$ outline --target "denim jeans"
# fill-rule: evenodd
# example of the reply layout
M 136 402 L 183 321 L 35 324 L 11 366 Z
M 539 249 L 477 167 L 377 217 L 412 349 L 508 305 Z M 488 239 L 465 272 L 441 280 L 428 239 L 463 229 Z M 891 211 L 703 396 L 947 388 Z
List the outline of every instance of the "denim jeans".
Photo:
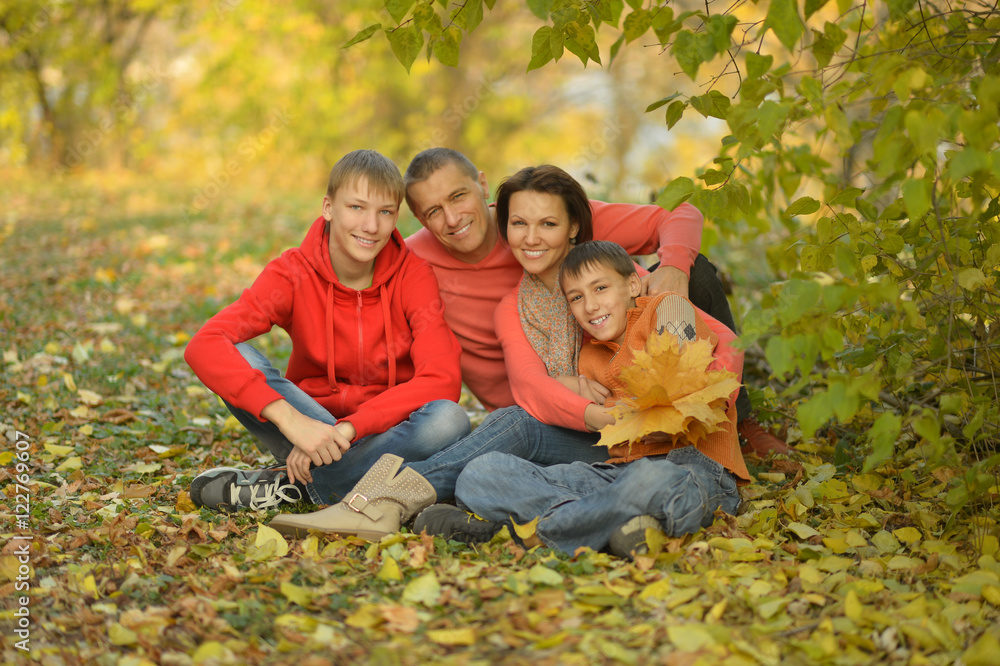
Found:
M 435 487 L 438 502 L 454 497 L 456 479 L 470 461 L 490 452 L 503 453 L 541 465 L 550 465 L 575 461 L 594 462 L 608 460 L 607 448 L 594 446 L 601 436 L 597 433 L 582 432 L 544 424 L 530 415 L 521 407 L 513 406 L 493 411 L 474 432 L 463 439 L 425 460 L 407 465 L 420 474 Z
M 721 465 L 692 447 L 677 448 L 666 455 L 642 459 L 622 465 L 574 463 L 542 467 L 509 455 L 494 453 L 480 457 L 469 464 L 457 480 L 456 496 L 468 509 L 488 520 L 525 524 L 540 516 L 535 533 L 545 545 L 570 553 L 583 546 L 598 550 L 606 547 L 613 531 L 634 517 L 648 514 L 658 519 L 668 535 L 677 536 L 695 532 L 711 524 L 715 510 L 719 508 L 734 515 L 740 501 L 735 477 Z
M 699 254 L 690 270 L 689 291 L 689 300 L 701 310 L 707 313 L 738 334 L 735 323 L 725 291 L 724 285 L 719 277 L 717 268 L 703 255 Z M 752 415 L 752 405 L 745 385 L 741 385 L 735 405 L 737 410 L 737 424 Z
M 437 400 L 427 404 L 412 413 L 408 419 L 381 433 L 357 439 L 339 461 L 312 469 L 313 482 L 305 484 L 311 500 L 318 504 L 335 503 L 345 496 L 368 470 L 383 454 L 392 453 L 409 462 L 426 459 L 464 437 L 470 432 L 469 419 L 463 408 L 449 400 Z M 252 367 L 264 373 L 268 385 L 284 397 L 296 410 L 309 417 L 330 425 L 336 424 L 337 419 L 314 399 L 281 375 L 257 349 L 245 342 L 235 346 Z M 226 402 L 226 406 L 247 430 L 257 438 L 260 449 L 273 455 L 282 464 L 293 448 L 292 444 L 273 423 L 259 420 L 256 416 Z

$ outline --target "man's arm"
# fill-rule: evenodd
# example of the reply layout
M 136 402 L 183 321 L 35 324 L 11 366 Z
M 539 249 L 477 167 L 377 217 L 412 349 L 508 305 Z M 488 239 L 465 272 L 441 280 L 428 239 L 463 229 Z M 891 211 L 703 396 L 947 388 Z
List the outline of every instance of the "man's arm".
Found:
M 657 205 L 641 205 L 608 203 L 591 200 L 594 217 L 594 238 L 615 241 L 633 255 L 657 253 L 661 267 L 644 281 L 644 289 L 650 296 L 664 291 L 672 291 L 687 297 L 688 293 L 687 282 L 691 268 L 700 250 L 704 217 L 692 204 L 682 203 L 670 212 Z

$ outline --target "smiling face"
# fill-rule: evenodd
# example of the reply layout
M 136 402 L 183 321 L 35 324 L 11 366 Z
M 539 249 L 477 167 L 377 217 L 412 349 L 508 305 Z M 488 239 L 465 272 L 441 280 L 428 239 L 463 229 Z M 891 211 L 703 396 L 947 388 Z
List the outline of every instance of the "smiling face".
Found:
M 600 263 L 595 264 L 583 266 L 579 274 L 574 276 L 564 275 L 562 287 L 571 311 L 584 330 L 596 340 L 622 343 L 627 325 L 627 312 L 641 292 L 641 281 L 635 272 L 626 278 L 612 268 Z
M 554 289 L 562 262 L 572 247 L 571 238 L 576 237 L 580 225 L 570 220 L 563 199 L 556 195 L 538 191 L 522 190 L 514 193 L 510 198 L 507 226 L 507 241 L 515 257 L 526 271 L 539 277 L 549 290 Z
M 488 187 L 485 176 L 481 171 L 474 180 L 452 163 L 447 163 L 424 180 L 411 183 L 407 189 L 407 196 L 416 217 L 437 239 L 453 257 L 467 263 L 475 263 L 486 257 L 496 244 L 497 236 L 492 213 L 487 204 Z
M 388 242 L 395 227 L 399 210 L 399 204 L 392 195 L 369 190 L 367 179 L 361 177 L 350 183 L 345 183 L 338 188 L 333 198 L 323 197 L 323 216 L 329 223 L 330 230 L 329 247 L 333 267 L 342 283 L 352 286 L 351 282 L 358 278 L 369 278 L 373 269 L 375 258 Z

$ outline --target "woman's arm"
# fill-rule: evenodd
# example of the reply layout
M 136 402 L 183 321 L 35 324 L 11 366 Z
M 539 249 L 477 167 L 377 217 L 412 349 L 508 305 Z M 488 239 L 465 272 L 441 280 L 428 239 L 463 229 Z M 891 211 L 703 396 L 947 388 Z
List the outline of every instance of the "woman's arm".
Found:
M 524 333 L 518 313 L 516 290 L 502 300 L 495 313 L 496 332 L 503 348 L 507 371 L 515 401 L 530 414 L 543 423 L 582 431 L 586 431 L 585 413 L 586 407 L 594 403 L 572 391 L 555 378 L 549 376 L 544 363 L 533 348 Z

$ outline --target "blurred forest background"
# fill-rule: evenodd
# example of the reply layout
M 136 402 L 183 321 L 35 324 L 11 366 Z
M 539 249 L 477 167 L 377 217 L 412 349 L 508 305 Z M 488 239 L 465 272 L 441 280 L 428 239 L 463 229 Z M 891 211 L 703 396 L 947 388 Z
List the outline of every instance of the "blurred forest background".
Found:
M 381 15 L 371 2 L 302 0 L 278 3 L 250 0 L 40 2 L 12 0 L 0 12 L 0 157 L 7 196 L 25 196 L 25 181 L 107 189 L 145 189 L 149 202 L 160 197 L 190 216 L 210 215 L 224 200 L 274 201 L 278 193 L 319 199 L 329 166 L 342 154 L 357 147 L 377 148 L 404 168 L 414 153 L 433 145 L 446 145 L 466 152 L 489 177 L 492 186 L 523 165 L 549 162 L 562 165 L 583 181 L 595 198 L 648 202 L 665 182 L 711 160 L 724 126 L 718 119 L 686 119 L 670 132 L 644 108 L 667 87 L 694 87 L 656 46 L 629 48 L 612 68 L 586 67 L 573 60 L 524 74 L 535 18 L 522 3 L 499 3 L 483 23 L 476 39 L 463 45 L 461 68 L 419 58 L 409 74 L 396 60 L 386 39 L 371 40 L 360 47 L 341 49 L 352 36 Z M 137 192 L 117 212 L 126 213 Z
M 0 521 L 31 537 L 28 606 L 15 596 L 22 566 L 9 539 L 0 552 L 0 620 L 30 608 L 31 650 L 7 630 L 0 638 L 3 663 L 83 664 L 220 663 L 614 663 L 995 663 L 1000 649 L 1000 223 L 1000 9 L 984 0 L 770 0 L 726 2 L 614 0 L 287 0 L 0 0 L 0 432 L 6 441 L 0 453 Z M 707 215 L 703 250 L 735 279 L 733 299 L 758 414 L 797 447 L 795 457 L 747 458 L 754 476 L 740 514 L 697 534 L 659 542 L 634 563 L 593 552 L 564 557 L 499 538 L 478 550 L 402 532 L 376 544 L 314 537 L 290 544 L 266 534 L 266 514 L 222 515 L 195 509 L 185 491 L 199 471 L 221 464 L 255 468 L 272 462 L 182 362 L 189 336 L 251 281 L 269 258 L 297 243 L 319 208 L 329 168 L 346 150 L 376 148 L 404 168 L 415 153 L 434 144 L 459 148 L 485 171 L 492 186 L 521 166 L 551 161 L 573 172 L 595 198 L 674 205 L 689 200 Z M 288 337 L 273 331 L 256 343 L 279 363 L 288 353 Z M 419 226 L 404 207 L 403 235 Z

